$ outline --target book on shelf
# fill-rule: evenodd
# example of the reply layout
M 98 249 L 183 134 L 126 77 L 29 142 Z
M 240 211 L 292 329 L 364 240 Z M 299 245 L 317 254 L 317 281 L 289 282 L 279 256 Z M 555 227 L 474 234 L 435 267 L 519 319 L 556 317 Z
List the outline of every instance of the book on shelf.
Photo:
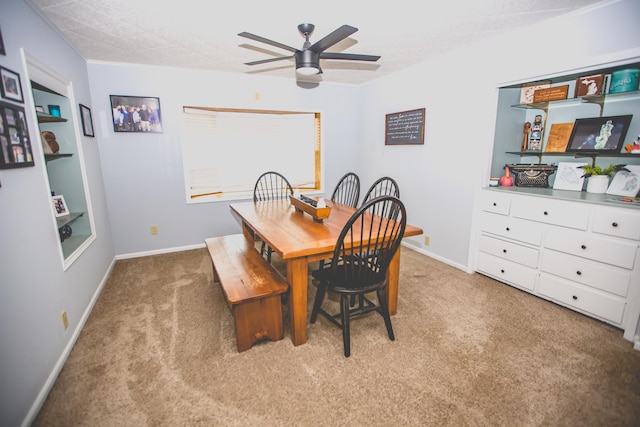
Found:
M 599 95 L 604 93 L 604 86 L 605 80 L 603 73 L 580 77 L 576 79 L 575 93 L 575 97 L 580 97 L 594 95 Z

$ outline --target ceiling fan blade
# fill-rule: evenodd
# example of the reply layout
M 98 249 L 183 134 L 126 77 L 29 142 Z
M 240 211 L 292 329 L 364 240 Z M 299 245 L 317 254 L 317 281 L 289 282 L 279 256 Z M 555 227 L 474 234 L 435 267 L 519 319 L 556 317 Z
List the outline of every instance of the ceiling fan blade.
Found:
M 286 50 L 293 52 L 297 52 L 297 49 L 263 37 L 246 32 L 242 32 L 237 35 L 239 36 L 251 39 L 260 42 L 274 46 Z
M 321 52 L 320 55 L 320 59 L 330 59 L 347 60 L 368 61 L 372 61 L 374 62 L 381 58 L 379 56 L 371 55 L 355 54 L 335 52 Z
M 309 49 L 318 52 L 322 52 L 332 46 L 359 30 L 354 27 L 347 25 L 342 26 L 326 36 L 312 45 Z
M 245 63 L 245 65 L 255 65 L 273 62 L 286 59 L 291 59 L 295 57 L 293 56 L 288 56 L 284 57 L 279 57 L 261 60 L 249 62 Z

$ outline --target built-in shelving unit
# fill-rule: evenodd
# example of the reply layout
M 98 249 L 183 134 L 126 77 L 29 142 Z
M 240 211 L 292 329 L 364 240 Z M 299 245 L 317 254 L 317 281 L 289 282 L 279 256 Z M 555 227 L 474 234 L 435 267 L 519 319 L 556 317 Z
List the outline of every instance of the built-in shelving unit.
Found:
M 474 270 L 519 289 L 623 329 L 625 339 L 632 341 L 636 339 L 640 317 L 640 204 L 631 199 L 580 191 L 556 190 L 552 188 L 554 175 L 550 175 L 549 188 L 513 186 L 481 189 L 475 214 L 478 220 Z M 596 68 L 579 73 L 547 79 L 551 86 L 569 85 L 568 99 L 519 105 L 521 90 L 528 82 L 500 88 L 491 170 L 491 177 L 503 176 L 505 165 L 524 161 L 586 163 L 583 158 L 590 158 L 592 164 L 640 164 L 640 154 L 624 153 L 624 147 L 640 136 L 640 90 L 573 98 L 576 78 L 597 74 L 608 75 L 617 70 L 640 67 L 637 61 L 606 68 Z M 534 116 L 544 114 L 544 132 L 554 124 L 573 124 L 576 119 L 628 115 L 633 115 L 621 152 L 601 152 L 590 150 L 575 152 L 545 152 L 548 135 L 542 135 L 542 151 L 522 151 L 526 131 L 525 122 L 533 123 Z
M 68 215 L 55 218 L 55 223 L 59 237 L 64 269 L 72 263 L 95 238 L 89 210 L 88 198 L 82 168 L 80 147 L 78 143 L 79 134 L 76 129 L 72 115 L 72 105 L 68 97 L 55 90 L 49 89 L 46 85 L 32 80 L 31 85 L 32 91 L 36 105 L 56 105 L 60 107 L 61 117 L 38 111 L 36 113 L 40 132 L 48 131 L 54 133 L 61 152 L 54 154 L 44 154 L 46 168 L 51 194 L 63 195 L 69 211 Z M 48 143 L 42 139 L 43 145 Z

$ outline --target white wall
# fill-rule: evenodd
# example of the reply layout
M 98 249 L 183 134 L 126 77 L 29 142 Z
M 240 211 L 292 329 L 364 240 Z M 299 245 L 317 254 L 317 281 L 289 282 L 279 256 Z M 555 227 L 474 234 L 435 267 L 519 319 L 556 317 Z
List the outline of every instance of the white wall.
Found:
M 354 86 L 321 84 L 313 89 L 300 88 L 293 80 L 259 76 L 239 75 L 182 69 L 99 63 L 90 63 L 88 67 L 97 133 L 116 254 L 124 256 L 203 244 L 207 237 L 240 232 L 240 225 L 231 214 L 228 202 L 186 204 L 181 149 L 183 106 L 199 106 L 321 112 L 324 124 L 323 131 L 325 175 L 325 190 L 329 195 L 340 177 L 358 165 L 359 104 Z M 164 133 L 159 134 L 114 132 L 111 120 L 110 95 L 154 96 L 160 98 Z M 159 235 L 150 235 L 150 225 L 159 225 Z M 270 169 L 269 164 L 264 164 L 265 171 Z
M 431 238 L 431 246 L 422 246 L 423 236 L 412 238 L 420 250 L 462 269 L 469 269 L 474 194 L 487 181 L 492 147 L 498 85 L 554 74 L 638 56 L 640 4 L 635 0 L 614 2 L 592 9 L 441 56 L 405 72 L 357 88 L 324 84 L 312 89 L 302 89 L 290 81 L 258 76 L 240 76 L 184 70 L 94 63 L 87 65 L 20 0 L 1 0 L 0 23 L 7 53 L 0 64 L 25 76 L 19 50 L 21 46 L 74 82 L 76 102 L 91 106 L 97 138 L 82 138 L 98 238 L 84 255 L 65 273 L 57 256 L 57 237 L 51 223 L 43 161 L 37 160 L 36 167 L 0 171 L 0 204 L 3 208 L 0 224 L 0 413 L 2 425 L 17 425 L 35 415 L 29 411 L 38 407 L 62 363 L 76 331 L 115 254 L 128 255 L 202 244 L 205 237 L 240 230 L 224 203 L 186 205 L 180 155 L 180 107 L 187 104 L 247 108 L 320 110 L 323 114 L 326 171 L 325 187 L 327 194 L 346 171 L 353 170 L 361 176 L 363 191 L 379 176 L 390 175 L 398 180 L 411 223 L 421 226 Z M 114 134 L 110 126 L 109 94 L 160 96 L 165 128 L 164 134 Z M 384 114 L 424 107 L 427 112 L 424 146 L 384 146 Z M 71 329 L 62 332 L 60 313 L 64 308 L 70 313 Z M 148 231 L 151 224 L 159 225 L 161 234 L 152 237 Z M 37 123 L 30 115 L 28 124 L 33 138 Z M 30 112 L 35 107 L 26 99 L 25 108 Z M 40 147 L 34 147 L 36 159 L 41 157 Z
M 408 208 L 409 222 L 421 227 L 430 238 L 430 246 L 423 246 L 424 236 L 409 238 L 420 250 L 448 263 L 469 271 L 473 268 L 467 254 L 471 246 L 474 195 L 479 188 L 488 184 L 497 107 L 497 87 L 506 83 L 529 80 L 634 57 L 640 55 L 640 1 L 626 0 L 605 3 L 528 28 L 524 27 L 517 31 L 434 58 L 410 70 L 384 78 L 362 87 L 364 109 L 360 153 L 364 154 L 361 174 L 369 179 L 382 173 L 394 176 L 399 182 L 402 197 Z M 425 146 L 384 146 L 384 114 L 412 109 L 426 107 Z
M 0 170 L 0 208 L 0 345 L 0 425 L 17 426 L 37 410 L 37 406 L 57 374 L 73 344 L 83 321 L 115 256 L 112 245 L 110 228 L 108 223 L 101 167 L 95 138 L 84 138 L 80 140 L 84 154 L 97 238 L 79 259 L 64 272 L 60 254 L 59 240 L 53 219 L 45 168 L 31 94 L 21 49 L 51 67 L 58 74 L 73 82 L 76 103 L 91 106 L 88 81 L 85 62 L 21 0 L 1 0 L 0 5 L 0 23 L 6 54 L 0 57 L 0 65 L 20 74 L 25 101 L 23 105 L 27 114 L 28 127 L 33 146 L 35 166 L 9 170 Z M 69 329 L 63 330 L 61 314 L 64 309 L 68 312 Z

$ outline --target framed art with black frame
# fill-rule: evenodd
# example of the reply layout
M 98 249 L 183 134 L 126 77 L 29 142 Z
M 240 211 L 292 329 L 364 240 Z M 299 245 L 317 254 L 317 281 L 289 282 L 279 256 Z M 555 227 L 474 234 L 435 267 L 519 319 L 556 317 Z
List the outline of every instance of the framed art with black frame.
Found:
M 0 169 L 5 169 L 34 166 L 34 162 L 31 142 L 27 126 L 24 108 L 15 105 L 0 101 Z
M 0 55 L 6 56 L 6 52 L 3 40 L 1 30 L 0 32 Z
M 633 115 L 622 115 L 620 116 L 609 116 L 593 118 L 586 118 L 576 119 L 574 125 L 569 141 L 566 152 L 595 152 L 616 153 L 620 152 Z
M 83 130 L 83 133 L 85 136 L 94 137 L 94 131 L 92 119 L 91 112 L 90 108 L 82 104 L 79 104 L 80 111 Z
M 162 129 L 160 103 L 159 98 L 155 97 L 124 96 L 122 95 L 110 95 L 114 132 L 121 132 L 162 133 Z
M 0 87 L 2 98 L 22 103 L 24 102 L 20 79 L 20 75 L 4 67 L 0 67 L 0 72 L 1 82 Z

